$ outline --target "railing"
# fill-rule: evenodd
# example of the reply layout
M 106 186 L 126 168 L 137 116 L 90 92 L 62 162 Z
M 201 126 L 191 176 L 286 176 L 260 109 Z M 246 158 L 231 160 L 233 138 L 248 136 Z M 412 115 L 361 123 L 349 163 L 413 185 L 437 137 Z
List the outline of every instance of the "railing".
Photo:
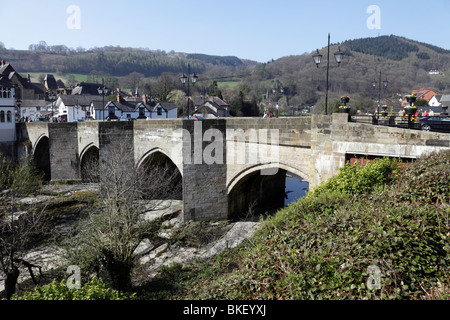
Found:
M 412 118 L 408 122 L 408 116 L 397 116 L 379 117 L 379 118 L 375 115 L 355 115 L 351 117 L 351 122 L 366 123 L 375 125 L 402 128 L 420 130 L 421 126 L 419 118 Z

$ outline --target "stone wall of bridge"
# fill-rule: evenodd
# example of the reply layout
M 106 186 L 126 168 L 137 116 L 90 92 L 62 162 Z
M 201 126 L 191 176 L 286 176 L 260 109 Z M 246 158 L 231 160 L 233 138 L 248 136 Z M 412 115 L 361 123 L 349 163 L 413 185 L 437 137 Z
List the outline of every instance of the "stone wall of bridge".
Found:
M 242 183 L 249 181 L 248 190 L 256 190 L 259 182 L 268 181 L 272 184 L 281 185 L 282 175 L 275 176 L 279 170 L 293 173 L 308 181 L 311 189 L 336 174 L 349 156 L 385 156 L 413 159 L 425 154 L 450 148 L 450 134 L 418 131 L 353 122 L 349 122 L 346 113 L 296 118 L 227 118 L 214 120 L 186 121 L 179 119 L 155 120 L 141 120 L 126 122 L 105 122 L 97 121 L 81 123 L 19 123 L 17 148 L 19 156 L 32 155 L 46 158 L 43 149 L 47 148 L 50 173 L 52 181 L 81 180 L 81 163 L 89 148 L 97 148 L 100 159 L 108 157 L 120 143 L 129 145 L 135 163 L 139 165 L 154 153 L 161 153 L 173 162 L 182 176 L 185 220 L 228 219 L 230 208 L 235 207 L 235 203 L 229 203 L 230 195 L 236 187 L 242 193 L 248 189 Z M 272 178 L 253 178 L 256 172 L 266 176 L 274 175 Z M 247 198 L 233 195 L 239 202 Z

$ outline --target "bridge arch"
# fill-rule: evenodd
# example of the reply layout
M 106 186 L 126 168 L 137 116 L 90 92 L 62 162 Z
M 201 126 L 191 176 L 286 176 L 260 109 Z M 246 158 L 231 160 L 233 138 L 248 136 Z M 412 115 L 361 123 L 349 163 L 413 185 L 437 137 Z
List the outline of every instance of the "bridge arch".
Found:
M 153 186 L 151 198 L 163 199 L 182 200 L 182 173 L 175 163 L 165 151 L 160 148 L 153 148 L 142 156 L 137 163 L 138 170 L 142 171 L 142 173 L 149 176 L 156 186 L 161 185 L 159 189 Z
M 230 194 L 234 187 L 241 179 L 250 174 L 256 172 L 263 170 L 281 169 L 294 174 L 300 177 L 306 181 L 309 181 L 309 177 L 304 171 L 286 164 L 279 162 L 280 163 L 260 164 L 254 166 L 248 167 L 239 172 L 232 177 L 227 184 L 227 194 Z M 270 174 L 270 172 L 267 173 Z
M 32 148 L 32 164 L 40 171 L 44 174 L 44 181 L 51 181 L 51 174 L 50 151 L 50 141 L 48 136 L 42 133 L 37 139 Z
M 81 178 L 83 182 L 99 182 L 99 148 L 95 143 L 90 143 L 81 151 L 80 156 L 80 170 Z
M 291 179 L 297 179 L 308 185 L 308 175 L 302 170 L 293 167 L 284 163 L 273 163 L 257 165 L 246 168 L 235 175 L 230 181 L 227 186 L 228 206 L 228 219 L 232 220 L 251 219 L 267 212 L 272 212 L 284 207 L 288 198 L 287 183 L 288 177 L 291 185 L 297 183 Z

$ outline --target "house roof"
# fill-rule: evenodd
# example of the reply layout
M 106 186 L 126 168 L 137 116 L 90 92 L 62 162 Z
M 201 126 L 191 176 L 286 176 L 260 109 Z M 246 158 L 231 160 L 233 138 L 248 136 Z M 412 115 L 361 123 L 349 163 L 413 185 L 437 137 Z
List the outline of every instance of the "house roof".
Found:
M 91 95 L 100 96 L 99 89 L 101 86 L 100 84 L 81 82 L 83 83 L 78 83 L 76 87 L 72 89 L 72 95 Z
M 441 103 L 445 103 L 449 104 L 450 102 L 450 94 L 446 94 L 448 95 L 442 95 L 441 99 L 440 100 Z
M 58 100 L 63 102 L 65 106 L 73 106 L 75 105 L 88 106 L 94 101 L 98 101 L 102 104 L 102 97 L 97 95 L 60 95 L 58 99 Z M 105 104 L 109 101 L 105 100 Z
M 416 95 L 417 98 L 423 99 L 427 101 L 429 101 L 431 100 L 433 96 L 439 94 L 431 89 L 425 88 L 419 88 L 421 89 L 414 90 L 413 89 L 412 94 Z
M 154 110 L 155 112 L 159 105 L 160 106 L 167 112 L 169 111 L 177 108 L 177 105 L 175 103 L 171 102 L 160 102 L 156 104 L 157 105 L 153 108 L 153 112 Z
M 46 75 L 44 79 L 45 84 L 47 89 L 57 89 L 58 87 L 56 80 L 52 74 L 46 74 Z
M 0 87 L 13 87 L 13 85 L 9 79 L 10 78 L 2 74 L 0 74 Z
M 136 111 L 138 105 L 134 103 L 124 101 L 124 102 L 110 101 L 107 105 L 113 104 L 120 110 L 124 112 L 132 112 Z

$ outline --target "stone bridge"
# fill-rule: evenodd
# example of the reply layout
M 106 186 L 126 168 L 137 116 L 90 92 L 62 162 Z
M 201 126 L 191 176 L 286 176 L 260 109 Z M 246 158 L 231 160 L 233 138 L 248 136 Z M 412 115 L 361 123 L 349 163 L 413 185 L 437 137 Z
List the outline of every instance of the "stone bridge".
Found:
M 91 160 L 101 161 L 122 142 L 131 147 L 136 165 L 140 166 L 150 159 L 163 159 L 179 172 L 182 178 L 183 215 L 185 220 L 234 219 L 246 210 L 252 203 L 279 204 L 285 199 L 284 186 L 287 172 L 299 176 L 313 188 L 337 173 L 350 157 L 393 157 L 405 159 L 413 159 L 432 152 L 450 148 L 450 134 L 418 131 L 353 122 L 349 122 L 346 113 L 294 118 L 230 118 L 196 121 L 188 121 L 180 119 L 154 120 L 141 120 L 125 122 L 103 122 L 99 121 L 72 123 L 23 123 L 18 125 L 18 157 L 30 156 L 36 165 L 44 171 L 49 181 L 83 181 L 84 165 Z

